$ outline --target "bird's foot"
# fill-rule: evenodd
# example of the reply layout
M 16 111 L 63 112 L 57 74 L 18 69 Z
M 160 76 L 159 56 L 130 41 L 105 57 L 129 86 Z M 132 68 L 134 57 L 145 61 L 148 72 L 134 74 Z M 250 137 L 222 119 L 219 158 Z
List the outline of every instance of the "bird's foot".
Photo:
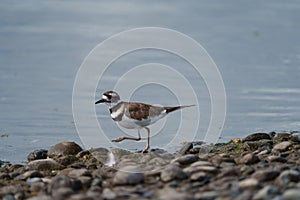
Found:
M 126 138 L 122 137 L 120 137 L 111 141 L 114 142 L 120 142 L 124 140 Z
M 143 155 L 145 153 L 149 153 L 150 148 L 148 147 L 142 151 Z

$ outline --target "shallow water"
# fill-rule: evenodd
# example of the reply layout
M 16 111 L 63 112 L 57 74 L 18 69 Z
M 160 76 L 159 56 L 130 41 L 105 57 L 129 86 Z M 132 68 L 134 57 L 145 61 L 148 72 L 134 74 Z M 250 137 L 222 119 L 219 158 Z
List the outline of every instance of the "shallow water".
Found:
M 74 1 L 70 3 L 59 1 L 27 1 L 21 2 L 1 1 L 0 13 L 0 136 L 0 160 L 7 160 L 15 162 L 24 162 L 29 151 L 41 148 L 47 148 L 61 141 L 70 141 L 81 142 L 74 125 L 72 114 L 72 91 L 76 73 L 87 54 L 99 43 L 116 33 L 136 27 L 153 26 L 170 28 L 186 34 L 202 44 L 217 64 L 223 78 L 227 95 L 227 115 L 221 141 L 225 141 L 233 137 L 242 137 L 249 133 L 259 131 L 284 131 L 299 130 L 300 124 L 300 45 L 300 16 L 299 12 L 300 4 L 296 1 L 251 1 L 245 2 L 225 1 L 209 2 L 189 1 L 189 3 L 178 1 L 171 4 L 155 1 L 151 4 L 145 1 L 127 3 L 120 1 L 109 2 L 87 1 Z M 148 51 L 134 54 L 117 61 L 111 71 L 107 71 L 105 86 L 98 84 L 98 91 L 102 92 L 110 88 L 112 83 L 120 74 L 119 69 L 126 71 L 132 66 L 149 62 L 157 62 L 179 67 L 187 64 L 174 56 Z M 145 86 L 137 91 L 131 100 L 166 105 L 175 105 L 179 102 L 169 90 L 154 84 Z M 178 111 L 165 120 L 166 126 L 161 132 L 152 138 L 153 146 L 162 147 L 171 139 L 181 115 Z M 110 137 L 119 137 L 119 128 L 110 120 L 106 106 L 97 106 L 98 118 L 106 132 L 111 132 Z M 201 122 L 200 133 L 204 131 L 209 119 L 209 99 L 207 94 L 203 96 L 199 94 L 201 102 Z M 125 142 L 119 146 L 134 149 L 144 148 L 143 141 L 134 146 L 131 142 Z M 186 73 L 191 82 L 199 80 L 191 73 Z M 206 89 L 200 79 L 199 88 Z M 97 99 L 102 96 L 97 93 Z M 163 93 L 163 98 L 159 95 Z

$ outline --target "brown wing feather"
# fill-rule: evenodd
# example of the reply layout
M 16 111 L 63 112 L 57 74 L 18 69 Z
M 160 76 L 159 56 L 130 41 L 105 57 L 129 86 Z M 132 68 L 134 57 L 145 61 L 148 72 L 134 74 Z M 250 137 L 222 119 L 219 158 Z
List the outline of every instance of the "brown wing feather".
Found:
M 129 104 L 128 105 L 128 112 L 130 117 L 137 120 L 147 119 L 149 116 L 150 107 L 151 107 L 150 105 L 141 103 L 131 103 Z

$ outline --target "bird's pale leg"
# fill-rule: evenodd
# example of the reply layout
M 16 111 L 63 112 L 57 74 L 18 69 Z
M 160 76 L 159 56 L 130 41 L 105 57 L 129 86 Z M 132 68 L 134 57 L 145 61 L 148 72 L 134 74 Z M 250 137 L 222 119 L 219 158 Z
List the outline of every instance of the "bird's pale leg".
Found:
M 141 152 L 143 153 L 148 153 L 148 152 L 150 148 L 150 129 L 148 127 L 144 127 L 147 131 L 148 136 L 147 137 L 147 144 L 146 148 Z
M 116 139 L 112 140 L 112 142 L 120 142 L 124 140 L 133 140 L 137 141 L 141 140 L 140 131 L 139 129 L 138 131 L 138 137 L 136 138 L 123 136 Z

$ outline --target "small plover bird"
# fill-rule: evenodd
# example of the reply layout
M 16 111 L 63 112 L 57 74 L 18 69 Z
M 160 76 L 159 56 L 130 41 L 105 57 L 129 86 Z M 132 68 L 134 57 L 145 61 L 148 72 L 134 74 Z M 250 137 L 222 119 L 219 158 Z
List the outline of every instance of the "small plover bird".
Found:
M 152 124 L 164 117 L 169 113 L 183 108 L 194 106 L 194 105 L 181 106 L 169 107 L 156 106 L 143 103 L 131 102 L 124 102 L 120 100 L 120 96 L 114 91 L 108 91 L 102 94 L 102 99 L 95 102 L 95 104 L 104 103 L 108 105 L 110 113 L 112 119 L 121 126 L 128 129 L 138 129 L 138 138 L 123 136 L 111 141 L 116 142 L 120 142 L 124 140 L 133 140 L 137 141 L 141 140 L 140 129 L 145 128 L 148 134 L 147 139 L 147 143 L 146 148 L 141 152 L 146 153 L 150 150 L 150 130 L 147 126 Z

